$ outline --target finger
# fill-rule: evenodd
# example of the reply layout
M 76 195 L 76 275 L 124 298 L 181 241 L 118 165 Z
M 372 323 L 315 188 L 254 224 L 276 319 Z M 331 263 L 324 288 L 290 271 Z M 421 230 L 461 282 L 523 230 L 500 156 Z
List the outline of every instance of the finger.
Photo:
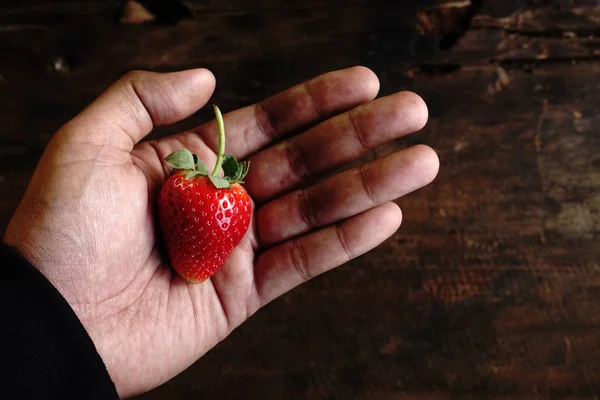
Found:
M 304 282 L 363 254 L 377 246 L 392 235 L 400 226 L 402 215 L 398 206 L 393 203 L 386 203 L 357 216 L 321 230 L 286 242 L 265 252 L 258 258 L 255 268 L 255 279 L 257 292 L 262 306 Z
M 260 246 L 270 246 L 283 241 L 363 212 L 371 208 L 393 200 L 405 195 L 430 183 L 438 173 L 439 161 L 435 152 L 427 146 L 418 145 L 380 159 L 337 175 L 306 189 L 298 190 L 264 205 L 256 214 Z
M 261 102 L 223 115 L 227 137 L 227 151 L 238 158 L 244 158 L 269 144 L 295 132 L 300 131 L 330 116 L 344 111 L 375 98 L 379 90 L 379 81 L 372 71 L 363 67 L 354 67 L 327 73 L 275 95 Z M 201 137 L 213 150 L 217 149 L 218 141 L 216 122 L 212 121 L 190 132 Z
M 332 118 L 316 126 L 305 133 L 273 146 L 257 154 L 251 158 L 252 167 L 246 181 L 246 185 L 256 202 L 264 202 L 296 187 L 305 181 L 335 169 L 357 158 L 371 148 L 407 134 L 420 130 L 426 123 L 428 115 L 427 108 L 423 100 L 416 94 L 409 92 L 403 92 L 379 99 Z
M 215 81 L 211 72 L 205 69 L 195 69 L 170 73 L 158 73 L 142 71 L 134 71 L 126 74 L 65 126 L 62 130 L 72 140 L 110 146 L 129 151 L 156 126 L 171 124 L 190 116 L 206 103 L 214 91 Z

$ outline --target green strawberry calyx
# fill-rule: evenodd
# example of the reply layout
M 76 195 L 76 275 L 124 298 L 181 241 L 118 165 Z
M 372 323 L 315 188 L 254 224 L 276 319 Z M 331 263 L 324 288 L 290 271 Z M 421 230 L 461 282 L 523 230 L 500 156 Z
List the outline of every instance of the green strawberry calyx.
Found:
M 197 176 L 207 176 L 216 188 L 223 189 L 230 188 L 232 184 L 243 183 L 249 169 L 249 162 L 245 162 L 239 163 L 233 155 L 229 154 L 225 154 L 225 132 L 223 118 L 218 106 L 213 106 L 215 113 L 218 127 L 219 141 L 217 160 L 212 173 L 210 173 L 204 163 L 199 159 L 197 155 L 185 148 L 174 152 L 164 159 L 173 169 L 187 171 L 186 179 L 190 179 Z M 222 177 L 218 175 L 222 167 L 224 174 Z

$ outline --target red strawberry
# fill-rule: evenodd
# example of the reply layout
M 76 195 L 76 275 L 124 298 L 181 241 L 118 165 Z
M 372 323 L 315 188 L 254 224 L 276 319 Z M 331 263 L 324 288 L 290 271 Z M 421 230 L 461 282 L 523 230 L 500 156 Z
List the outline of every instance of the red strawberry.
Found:
M 186 149 L 175 151 L 165 159 L 176 171 L 163 185 L 158 199 L 160 224 L 168 250 L 171 263 L 178 274 L 188 282 L 199 283 L 209 278 L 221 267 L 248 230 L 253 207 L 249 195 L 241 185 L 248 171 L 248 163 L 239 164 L 231 154 L 223 155 L 225 138 L 222 117 L 219 109 L 215 105 L 215 111 L 219 128 L 219 153 L 213 173 L 209 175 L 208 170 L 195 154 Z M 216 175 L 222 168 L 225 175 L 221 178 Z

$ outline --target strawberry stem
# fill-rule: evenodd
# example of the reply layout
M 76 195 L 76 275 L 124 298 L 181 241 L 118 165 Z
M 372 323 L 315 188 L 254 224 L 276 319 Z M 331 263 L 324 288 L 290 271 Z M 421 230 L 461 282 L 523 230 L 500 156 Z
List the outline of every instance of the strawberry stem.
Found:
M 216 177 L 222 166 L 225 150 L 225 134 L 224 123 L 222 115 L 220 110 L 217 105 L 213 105 L 214 110 L 216 117 L 218 127 L 219 141 L 218 152 L 216 164 L 214 169 L 211 175 Z

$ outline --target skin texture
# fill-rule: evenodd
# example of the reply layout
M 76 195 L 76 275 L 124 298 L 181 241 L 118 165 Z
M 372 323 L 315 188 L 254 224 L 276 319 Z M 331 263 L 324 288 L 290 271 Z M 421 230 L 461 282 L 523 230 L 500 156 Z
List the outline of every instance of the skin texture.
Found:
M 216 85 L 213 75 L 204 68 L 164 74 L 136 71 L 123 77 L 55 134 L 41 159 L 23 199 L 9 225 L 3 241 L 14 246 L 54 284 L 75 311 L 92 338 L 121 396 L 135 395 L 154 388 L 187 368 L 261 307 L 300 284 L 378 246 L 399 228 L 403 214 L 392 201 L 433 181 L 440 166 L 435 152 L 424 145 L 406 148 L 384 158 L 338 174 L 311 186 L 312 181 L 359 156 L 371 147 L 421 129 L 427 121 L 427 107 L 414 93 L 402 92 L 374 101 L 380 85 L 374 73 L 362 66 L 325 74 L 258 103 L 226 114 L 227 150 L 240 160 L 249 159 L 252 165 L 245 186 L 255 203 L 250 229 L 221 269 L 209 280 L 190 286 L 171 269 L 157 237 L 156 200 L 161 186 L 171 173 L 163 158 L 184 146 L 197 154 L 209 168 L 215 164 L 218 138 L 215 121 L 183 133 L 156 141 L 140 142 L 156 126 L 167 125 L 186 118 L 207 103 Z

